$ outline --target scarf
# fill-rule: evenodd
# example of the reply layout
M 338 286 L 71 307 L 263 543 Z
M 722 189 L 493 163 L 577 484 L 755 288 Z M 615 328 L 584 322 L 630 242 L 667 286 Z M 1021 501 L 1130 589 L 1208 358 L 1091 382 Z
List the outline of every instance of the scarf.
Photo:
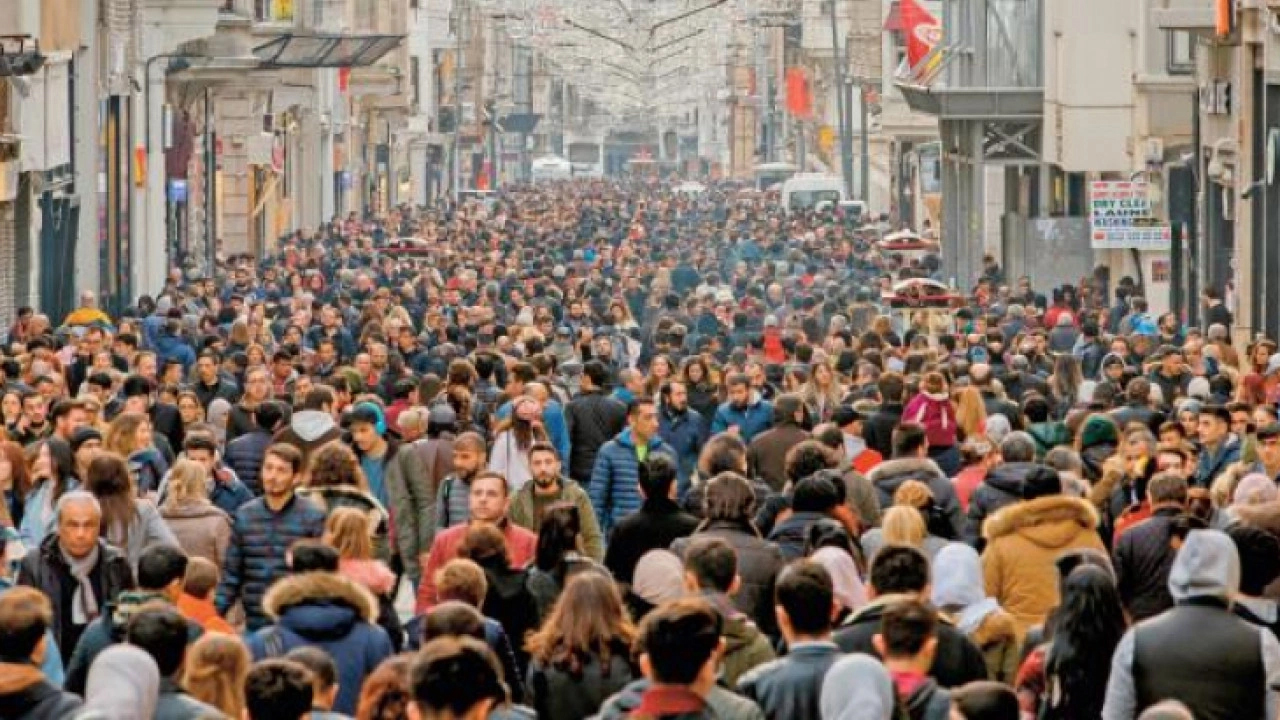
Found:
M 82 558 L 73 558 L 68 555 L 63 547 L 59 543 L 59 551 L 72 576 L 79 583 L 72 597 L 72 621 L 74 625 L 86 625 L 99 614 L 98 600 L 91 579 L 92 572 L 99 562 L 99 546 L 95 544 L 91 552 Z

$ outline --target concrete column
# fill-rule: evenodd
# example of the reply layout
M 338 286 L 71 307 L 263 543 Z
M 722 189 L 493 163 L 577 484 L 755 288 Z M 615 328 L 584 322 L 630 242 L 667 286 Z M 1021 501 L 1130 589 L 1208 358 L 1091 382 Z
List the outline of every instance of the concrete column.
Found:
M 74 68 L 74 95 L 69 99 L 73 103 L 74 131 L 73 163 L 75 170 L 75 184 L 80 205 L 79 222 L 77 234 L 74 287 L 101 292 L 99 221 L 99 146 L 101 122 L 99 116 L 99 73 L 97 45 L 101 37 L 98 32 L 98 3 L 81 3 L 80 12 L 81 33 L 86 49 L 76 51 Z
M 1253 221 L 1252 202 L 1264 202 L 1265 193 L 1256 193 L 1251 201 L 1243 199 L 1238 189 L 1231 190 L 1235 223 L 1233 265 L 1228 276 L 1234 284 L 1236 303 L 1232 309 L 1235 323 L 1233 334 L 1238 343 L 1247 344 L 1254 326 L 1252 294 L 1253 290 L 1253 262 L 1261 260 L 1253 257 Z M 1235 126 L 1237 134 L 1236 179 L 1235 188 L 1247 187 L 1257 175 L 1253 166 L 1254 106 L 1254 56 L 1256 45 L 1242 44 L 1235 50 L 1240 54 L 1235 69 L 1236 76 L 1234 97 L 1238 107 Z
M 165 59 L 152 63 L 150 78 L 140 78 L 144 84 L 144 91 L 139 95 L 135 104 L 135 137 L 139 138 L 138 145 L 146 149 L 146 187 L 135 187 L 134 200 L 135 223 L 131 241 L 135 244 L 132 270 L 135 295 L 147 294 L 152 295 L 163 287 L 169 263 L 165 229 L 165 160 L 163 136 L 163 106 L 165 99 Z

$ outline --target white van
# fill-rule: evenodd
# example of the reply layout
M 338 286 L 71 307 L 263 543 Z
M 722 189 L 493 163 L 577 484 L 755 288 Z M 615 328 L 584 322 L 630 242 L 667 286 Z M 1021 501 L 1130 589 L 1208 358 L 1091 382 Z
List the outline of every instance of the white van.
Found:
M 788 214 L 798 210 L 805 210 L 816 208 L 821 202 L 834 207 L 845 200 L 843 179 L 839 176 L 825 174 L 808 173 L 795 175 L 783 183 L 780 192 L 780 201 Z
M 534 160 L 531 164 L 531 180 L 536 183 L 545 181 L 566 180 L 571 179 L 573 175 L 572 163 L 562 158 L 554 156 L 548 156 Z

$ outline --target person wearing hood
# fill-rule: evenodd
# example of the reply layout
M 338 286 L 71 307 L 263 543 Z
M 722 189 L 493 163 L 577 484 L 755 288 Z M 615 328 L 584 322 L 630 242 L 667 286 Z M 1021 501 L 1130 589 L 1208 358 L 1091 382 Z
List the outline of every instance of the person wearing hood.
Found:
M 106 604 L 102 614 L 88 626 L 70 656 L 67 666 L 66 690 L 77 693 L 84 692 L 90 668 L 97 657 L 108 647 L 125 641 L 127 624 L 145 606 L 152 603 L 173 607 L 181 596 L 188 559 L 180 549 L 169 545 L 159 545 L 147 549 L 138 563 L 138 590 L 122 592 L 113 602 Z M 193 621 L 188 621 L 187 643 L 192 642 L 202 635 L 203 629 Z
M 889 672 L 880 661 L 871 655 L 856 653 L 844 657 L 831 666 L 823 681 L 820 699 L 821 720 L 894 720 L 898 715 L 898 706 L 895 687 Z
M 1028 432 L 1014 431 L 1004 438 L 999 447 L 1001 462 L 988 472 L 987 476 L 971 495 L 963 539 L 980 551 L 985 547 L 982 531 L 986 519 L 998 511 L 1023 499 L 1023 487 L 1029 474 L 1047 467 L 1036 460 L 1037 444 Z
M 1040 463 L 1046 454 L 1055 447 L 1070 445 L 1071 436 L 1066 424 L 1052 419 L 1050 403 L 1043 396 L 1031 395 L 1023 400 L 1023 414 L 1027 423 L 1027 433 L 1035 443 L 1035 460 Z
M 882 463 L 868 473 L 868 478 L 877 491 L 881 508 L 886 510 L 893 505 L 893 497 L 899 487 L 908 480 L 915 479 L 927 485 L 939 510 L 950 523 L 951 529 L 950 538 L 960 537 L 964 528 L 964 515 L 952 481 L 928 455 L 927 431 L 923 426 L 912 423 L 902 423 L 893 432 L 893 458 Z
M 16 588 L 0 593 L 0 616 L 6 619 L 0 626 L 0 717 L 16 720 L 60 720 L 72 716 L 81 706 L 80 698 L 50 682 L 40 668 L 49 652 L 56 649 L 49 631 L 52 621 L 52 607 L 48 598 L 34 588 Z
M 76 720 L 154 720 L 159 697 L 161 679 L 156 661 L 144 649 L 128 644 L 117 644 L 103 651 L 90 670 L 86 687 L 84 708 Z
M 1192 530 L 1179 550 L 1169 576 L 1169 590 L 1175 602 L 1174 607 L 1127 630 L 1115 651 L 1102 714 L 1103 720 L 1131 720 L 1162 699 L 1183 702 L 1198 720 L 1223 720 L 1239 718 L 1276 718 L 1280 703 L 1280 643 L 1268 628 L 1259 627 L 1233 614 L 1230 608 L 1239 589 L 1241 574 L 1240 556 L 1230 536 L 1215 530 Z
M 699 595 L 708 601 L 723 618 L 722 636 L 725 644 L 720 670 L 720 681 L 728 687 L 734 687 L 743 674 L 760 665 L 774 659 L 774 653 L 767 638 L 748 617 L 732 604 L 731 597 L 736 594 L 741 584 L 737 569 L 737 558 L 733 547 L 722 538 L 703 536 L 692 540 L 684 556 L 684 587 L 689 593 Z
M 1118 446 L 1119 433 L 1115 422 L 1105 414 L 1095 414 L 1088 417 L 1081 427 L 1079 437 L 1079 448 L 1084 469 L 1084 477 L 1090 483 L 1097 483 L 1104 477 L 1104 462 L 1113 456 Z
M 1020 637 L 1015 619 L 1000 607 L 997 601 L 986 594 L 980 557 L 972 547 L 961 543 L 951 543 L 942 549 L 934 560 L 931 599 L 935 607 L 981 650 L 985 659 L 989 678 L 1004 683 L 1012 683 L 1015 679 L 1019 658 Z
M 928 442 L 927 455 L 933 459 L 946 474 L 951 475 L 959 471 L 961 466 L 959 454 L 956 449 L 957 437 L 957 420 L 955 407 L 952 403 L 944 376 L 938 372 L 931 372 L 926 374 L 921 382 L 919 392 L 909 401 L 903 412 L 903 421 L 922 425 L 925 429 Z
M 1055 559 L 1065 551 L 1082 548 L 1105 550 L 1097 531 L 1098 513 L 1088 500 L 1063 495 L 1061 481 L 1057 471 L 1047 468 L 1037 468 L 1024 478 L 1021 494 L 1022 500 L 996 512 L 984 524 L 983 535 L 987 545 L 982 557 L 987 592 L 1018 620 L 1020 634 L 1043 622 L 1050 610 L 1059 603 Z
M 773 421 L 773 408 L 770 402 L 763 399 L 758 391 L 752 389 L 750 377 L 743 373 L 734 373 L 727 378 L 726 385 L 728 393 L 728 399 L 718 407 L 711 423 L 710 433 L 714 435 L 724 432 L 734 432 L 746 443 L 750 443 L 754 438 L 770 428 Z
M 275 442 L 289 445 L 298 449 L 302 455 L 302 465 L 304 475 L 309 472 L 311 454 L 320 447 L 342 437 L 342 431 L 335 421 L 333 415 L 336 399 L 332 389 L 324 386 L 312 388 L 303 399 L 299 410 L 293 414 L 288 424 L 275 434 Z M 301 477 L 301 481 L 305 482 L 305 477 Z
M 308 571 L 282 578 L 270 588 L 263 600 L 263 610 L 274 623 L 248 636 L 246 641 L 255 661 L 280 656 L 299 646 L 314 646 L 326 651 L 338 665 L 339 691 L 333 707 L 336 712 L 354 714 L 363 680 L 393 653 L 392 643 L 385 631 L 377 625 L 378 603 L 374 596 L 361 585 L 334 572 Z

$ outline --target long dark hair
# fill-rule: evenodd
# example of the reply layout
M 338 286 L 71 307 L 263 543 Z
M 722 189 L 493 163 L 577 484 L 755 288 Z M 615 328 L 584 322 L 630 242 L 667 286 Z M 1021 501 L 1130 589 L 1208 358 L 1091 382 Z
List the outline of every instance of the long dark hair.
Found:
M 562 569 L 565 557 L 569 553 L 577 550 L 577 540 L 581 530 L 581 519 L 577 506 L 567 502 L 552 504 L 545 511 L 539 531 L 536 549 L 535 562 L 537 568 L 545 572 L 556 572 Z
M 1061 603 L 1053 617 L 1053 638 L 1046 656 L 1045 667 L 1046 684 L 1045 711 L 1040 717 L 1059 718 L 1097 717 L 1101 715 L 1113 654 L 1127 627 L 1121 600 L 1112 575 L 1105 570 L 1091 565 L 1082 565 L 1071 571 L 1064 582 Z
M 88 466 L 85 489 L 97 498 L 102 509 L 101 528 L 102 536 L 122 549 L 127 547 L 130 529 L 136 510 L 135 498 L 136 494 L 134 482 L 130 474 L 127 462 L 123 457 L 113 452 L 103 452 L 95 457 Z

